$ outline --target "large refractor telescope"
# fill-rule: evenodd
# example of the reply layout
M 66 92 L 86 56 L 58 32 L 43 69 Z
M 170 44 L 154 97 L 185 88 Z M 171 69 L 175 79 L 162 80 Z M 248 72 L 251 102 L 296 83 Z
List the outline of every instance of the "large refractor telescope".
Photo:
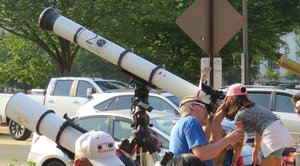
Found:
M 129 73 L 161 89 L 169 92 L 173 94 L 178 97 L 182 98 L 189 95 L 197 95 L 198 87 L 184 80 L 177 76 L 154 64 L 142 58 L 131 52 L 127 49 L 125 49 L 117 45 L 95 33 L 89 30 L 69 19 L 57 13 L 54 9 L 49 7 L 44 10 L 41 14 L 39 20 L 40 27 L 44 30 L 52 31 L 58 35 L 68 40 L 77 44 L 95 54 L 119 67 Z M 208 104 L 210 103 L 210 95 L 204 92 L 206 91 L 200 91 L 200 97 L 202 101 Z
M 41 135 L 44 135 L 56 142 L 59 148 L 70 154 L 75 152 L 75 142 L 78 137 L 87 131 L 79 126 L 74 124 L 71 120 L 66 117 L 64 119 L 55 114 L 55 112 L 46 108 L 45 106 L 38 103 L 31 98 L 26 95 L 22 93 L 17 93 L 12 96 L 9 100 L 6 107 L 5 112 L 8 117 L 13 120 L 20 124 L 24 125 L 25 127 L 31 131 L 36 132 Z
M 50 30 L 62 37 L 77 44 L 118 66 L 124 72 L 136 79 L 140 82 L 145 83 L 169 92 L 181 98 L 185 96 L 192 95 L 199 96 L 198 87 L 186 81 L 158 66 L 153 64 L 131 52 L 86 29 L 82 26 L 57 13 L 53 8 L 46 8 L 41 14 L 39 19 L 40 27 L 45 30 Z M 30 130 L 46 136 L 57 143 L 60 148 L 70 154 L 74 153 L 75 149 L 74 145 L 77 138 L 83 133 L 88 132 L 72 122 L 73 121 L 64 115 L 64 119 L 58 116 L 51 110 L 49 110 L 21 92 L 12 96 L 7 104 L 5 111 L 6 115 L 11 119 L 24 126 Z M 224 95 L 223 92 L 214 90 L 209 86 L 202 84 L 202 88 L 200 92 L 200 99 L 206 104 L 208 108 L 217 108 L 219 100 L 223 99 Z M 144 112 L 145 109 L 139 108 L 134 115 L 139 123 L 141 120 L 140 115 L 147 115 Z M 141 95 L 141 98 L 137 94 L 137 99 L 142 98 L 146 96 Z M 140 128 L 141 124 L 137 123 L 136 128 Z M 140 106 L 136 106 L 138 109 Z M 146 125 L 142 126 L 146 128 Z M 140 138 L 136 136 L 135 138 Z

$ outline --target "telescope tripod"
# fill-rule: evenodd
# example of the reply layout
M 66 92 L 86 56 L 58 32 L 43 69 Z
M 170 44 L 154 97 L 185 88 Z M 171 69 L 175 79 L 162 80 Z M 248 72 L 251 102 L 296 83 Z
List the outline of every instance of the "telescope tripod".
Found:
M 148 126 L 153 127 L 149 124 L 150 118 L 146 111 L 151 112 L 153 108 L 148 105 L 148 98 L 149 90 L 144 86 L 137 85 L 135 90 L 135 94 L 133 99 L 132 110 L 131 112 L 133 116 L 132 123 L 131 125 L 133 128 L 132 136 L 128 139 L 124 139 L 121 144 L 119 148 L 132 156 L 136 153 L 136 165 L 141 166 L 139 165 L 146 166 L 148 162 L 147 159 L 146 154 L 148 151 L 150 155 L 151 154 L 154 164 L 160 160 L 159 151 L 157 144 L 157 139 L 151 135 L 151 134 L 148 130 Z

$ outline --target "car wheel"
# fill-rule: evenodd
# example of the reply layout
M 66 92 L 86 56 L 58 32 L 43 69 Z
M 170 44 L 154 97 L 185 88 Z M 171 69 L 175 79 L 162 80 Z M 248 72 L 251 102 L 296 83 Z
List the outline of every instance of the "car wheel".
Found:
M 25 128 L 24 126 L 20 125 L 14 121 L 12 120 L 10 120 L 9 125 L 9 132 L 13 139 L 18 140 L 24 140 L 28 139 L 31 135 L 31 131 Z
M 64 163 L 58 160 L 53 160 L 45 162 L 42 166 L 66 166 Z

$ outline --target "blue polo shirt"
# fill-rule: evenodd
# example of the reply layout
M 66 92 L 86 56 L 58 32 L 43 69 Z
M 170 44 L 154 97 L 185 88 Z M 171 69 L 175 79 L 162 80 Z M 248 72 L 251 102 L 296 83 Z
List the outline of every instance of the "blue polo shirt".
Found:
M 185 116 L 187 117 L 180 118 L 177 122 L 172 129 L 170 136 L 170 139 L 169 148 L 172 153 L 174 153 L 174 156 L 187 153 L 192 153 L 192 148 L 193 148 L 199 145 L 204 145 L 208 144 L 207 140 L 206 139 L 205 134 L 198 120 L 193 116 Z M 213 160 L 206 160 L 205 162 L 204 160 L 205 166 L 214 166 L 214 164 Z

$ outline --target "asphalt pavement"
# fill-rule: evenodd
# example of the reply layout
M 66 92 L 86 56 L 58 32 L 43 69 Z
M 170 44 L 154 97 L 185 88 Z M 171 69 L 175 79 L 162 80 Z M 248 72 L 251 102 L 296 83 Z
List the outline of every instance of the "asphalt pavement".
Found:
M 8 166 L 6 165 L 13 166 L 26 166 L 27 164 L 27 157 L 30 150 L 31 140 L 32 139 L 28 139 L 25 141 L 17 141 L 15 140 L 9 135 L 8 128 L 3 126 L 0 126 L 0 166 Z

